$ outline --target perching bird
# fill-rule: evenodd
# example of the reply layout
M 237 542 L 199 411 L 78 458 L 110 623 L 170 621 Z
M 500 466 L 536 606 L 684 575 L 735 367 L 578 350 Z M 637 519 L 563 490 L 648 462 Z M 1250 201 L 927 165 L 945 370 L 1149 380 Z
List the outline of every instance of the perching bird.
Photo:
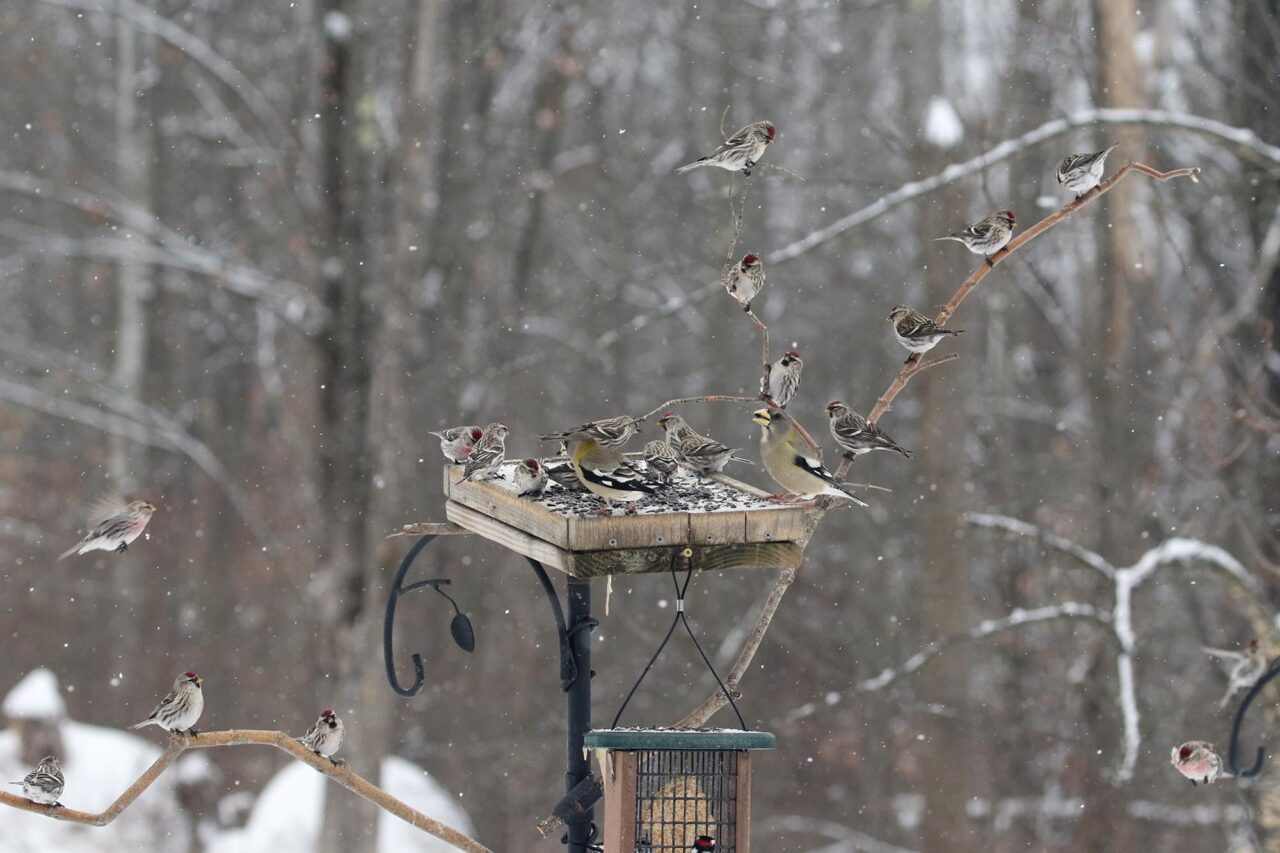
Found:
M 963 230 L 935 240 L 952 240 L 962 243 L 973 253 L 983 255 L 988 264 L 993 264 L 991 257 L 1005 247 L 1011 239 L 1016 225 L 1013 212 L 1007 210 L 996 212 Z
M 90 513 L 95 525 L 77 544 L 60 555 L 59 560 L 64 559 L 74 554 L 80 555 L 95 550 L 122 552 L 141 535 L 156 509 L 155 505 L 147 500 L 136 500 L 126 503 L 109 497 L 98 502 Z
M 602 446 L 588 435 L 584 433 L 569 437 L 568 444 L 571 460 L 579 480 L 585 488 L 609 502 L 632 502 L 656 492 L 656 485 L 647 478 L 643 472 L 633 465 L 619 452 Z
M 750 311 L 752 301 L 763 288 L 765 281 L 765 272 L 758 254 L 746 253 L 740 262 L 728 267 L 725 271 L 721 282 L 730 296 L 734 298 L 744 311 Z
M 438 437 L 441 443 L 441 450 L 445 458 L 453 464 L 463 464 L 471 454 L 474 446 L 484 434 L 480 426 L 468 425 L 449 428 L 442 431 L 433 431 L 428 434 Z
M 1241 652 L 1203 647 L 1204 652 L 1230 665 L 1228 687 L 1218 706 L 1219 710 L 1224 708 L 1237 691 L 1251 687 L 1267 672 L 1268 662 L 1266 654 L 1260 649 L 1258 639 L 1252 639 L 1246 652 Z
M 508 434 L 508 427 L 499 423 L 491 423 L 484 428 L 482 436 L 476 443 L 465 465 L 462 480 L 467 481 L 472 479 L 489 477 L 497 473 L 505 459 L 505 439 Z
M 147 718 L 130 727 L 137 730 L 149 725 L 156 725 L 169 732 L 183 732 L 193 736 L 198 734 L 194 727 L 202 713 L 204 705 L 202 690 L 203 679 L 193 672 L 187 672 L 175 679 L 173 689 L 164 697 Z
M 851 487 L 837 480 L 811 452 L 787 417 L 780 412 L 762 408 L 753 413 L 753 420 L 761 426 L 761 457 L 766 471 L 786 492 L 806 499 L 821 495 L 830 495 L 847 499 L 862 507 L 869 506 L 848 491 Z
M 65 782 L 61 765 L 57 758 L 51 755 L 42 758 L 35 769 L 26 775 L 21 782 L 14 782 L 10 784 L 22 787 L 23 796 L 31 802 L 42 805 L 61 806 L 59 799 L 63 792 Z
M 716 850 L 716 841 L 713 837 L 705 835 L 700 835 L 695 840 L 690 850 L 696 853 L 706 853 Z
M 1225 772 L 1222 759 L 1214 750 L 1213 744 L 1204 741 L 1188 741 L 1171 750 L 1171 762 L 1175 768 L 1195 786 L 1199 780 L 1205 784 L 1210 784 L 1220 778 L 1232 778 L 1232 774 Z
M 776 137 L 776 127 L 766 120 L 746 125 L 727 140 L 710 155 L 701 158 L 694 162 L 678 168 L 676 172 L 682 174 L 702 166 L 713 166 L 730 171 L 742 170 L 744 176 L 749 176 L 752 168 Z
M 564 441 L 570 436 L 579 433 L 584 433 L 603 446 L 613 448 L 623 447 L 637 432 L 637 423 L 634 418 L 625 415 L 589 422 L 577 427 L 559 432 L 539 435 L 541 441 L 557 440 Z
M 1105 168 L 1105 161 L 1108 154 L 1117 146 L 1113 144 L 1104 150 L 1093 153 L 1072 154 L 1066 157 L 1059 163 L 1056 174 L 1057 180 L 1062 188 L 1076 193 L 1077 198 L 1100 184 Z
M 668 412 L 659 419 L 658 423 L 666 432 L 666 440 L 681 460 L 703 475 L 721 472 L 730 461 L 751 462 L 735 455 L 737 450 L 696 432 L 678 415 Z
M 930 351 L 945 335 L 957 336 L 965 330 L 954 330 L 938 325 L 932 320 L 914 309 L 904 305 L 896 305 L 888 317 L 900 344 L 914 354 L 920 354 Z
M 540 495 L 545 491 L 548 481 L 548 475 L 544 466 L 536 459 L 529 458 L 521 461 L 516 465 L 513 477 L 517 495 L 522 497 Z
M 798 352 L 793 350 L 788 352 L 770 366 L 768 384 L 768 397 L 779 407 L 785 409 L 791 401 L 799 387 L 803 363 Z
M 899 445 L 880 428 L 840 401 L 832 401 L 825 409 L 830 418 L 829 425 L 831 433 L 839 446 L 851 457 L 875 450 L 889 450 L 899 452 L 907 458 L 911 458 L 911 453 Z
M 325 709 L 320 714 L 319 718 L 300 739 L 303 746 L 323 757 L 328 758 L 336 765 L 342 763 L 332 757 L 340 748 L 345 736 L 345 727 L 341 719 L 332 710 Z
M 679 467 L 679 459 L 675 451 L 667 442 L 660 440 L 655 440 L 647 443 L 642 450 L 648 471 L 653 478 L 664 483 L 670 483 Z

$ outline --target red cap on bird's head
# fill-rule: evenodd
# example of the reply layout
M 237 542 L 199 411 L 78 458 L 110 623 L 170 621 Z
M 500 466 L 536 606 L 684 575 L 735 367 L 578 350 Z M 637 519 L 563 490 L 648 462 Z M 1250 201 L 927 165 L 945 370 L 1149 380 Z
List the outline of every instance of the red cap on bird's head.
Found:
M 320 717 L 324 718 L 328 718 L 336 716 L 331 709 L 325 709 L 320 712 Z
M 470 436 L 473 441 L 478 441 L 483 435 L 483 430 L 477 427 L 478 428 L 473 428 L 470 432 Z
M 749 253 L 743 256 L 742 263 L 745 266 L 752 266 L 758 263 L 759 259 L 757 255 L 753 253 Z
M 767 123 L 765 127 L 765 131 L 768 138 L 771 142 L 775 138 L 776 132 L 776 128 L 772 123 Z
M 1014 214 L 1010 209 L 1002 212 L 1004 216 L 1008 218 L 1011 222 L 1015 220 Z
M 694 842 L 692 849 L 694 851 L 714 851 L 716 848 L 716 842 L 714 838 L 704 835 L 697 838 Z
M 522 460 L 522 465 L 532 471 L 536 471 L 540 468 L 538 461 L 532 458 Z
M 830 413 L 838 407 L 843 406 L 842 402 L 838 400 L 832 400 L 825 408 L 826 412 Z
M 1184 744 L 1179 750 L 1179 760 L 1185 761 L 1191 757 L 1193 751 L 1191 747 Z

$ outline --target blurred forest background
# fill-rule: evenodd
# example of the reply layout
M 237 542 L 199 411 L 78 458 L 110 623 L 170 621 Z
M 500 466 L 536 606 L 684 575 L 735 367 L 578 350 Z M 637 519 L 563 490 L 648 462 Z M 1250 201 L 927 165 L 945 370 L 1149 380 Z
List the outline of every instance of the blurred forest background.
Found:
M 442 540 L 418 564 L 423 577 L 446 575 L 478 630 L 470 657 L 448 642 L 446 604 L 424 595 L 401 605 L 401 652 L 424 651 L 430 682 L 420 698 L 400 701 L 385 684 L 379 640 L 387 580 L 412 540 L 383 538 L 404 522 L 442 520 L 441 461 L 429 428 L 499 419 L 512 427 L 509 455 L 536 454 L 535 432 L 651 407 L 680 394 L 756 392 L 759 345 L 749 323 L 715 284 L 730 236 L 726 172 L 671 173 L 717 143 L 719 122 L 775 121 L 780 137 L 764 159 L 805 176 L 756 170 L 740 248 L 764 255 L 769 282 L 755 306 L 780 349 L 795 345 L 807 364 L 794 412 L 820 437 L 831 398 L 868 411 L 904 358 L 884 318 L 898 301 L 936 310 L 975 266 L 974 256 L 933 238 L 1008 206 L 1025 228 L 1068 200 L 1052 176 L 1062 155 L 1121 143 L 1108 165 L 1202 166 L 1201 184 L 1134 177 L 997 268 L 956 316 L 960 360 L 917 377 L 880 424 L 918 456 L 863 459 L 853 476 L 893 488 L 868 510 L 827 519 L 742 688 L 748 722 L 778 734 L 781 748 L 756 760 L 754 842 L 760 851 L 1280 849 L 1280 770 L 1238 797 L 1232 783 L 1193 789 L 1167 765 L 1170 746 L 1194 737 L 1225 743 L 1231 712 L 1214 710 L 1226 679 L 1199 648 L 1260 639 L 1280 655 L 1272 595 L 1247 591 L 1198 561 L 1164 571 L 1133 594 L 1141 742 L 1132 779 L 1116 781 L 1123 738 L 1115 635 L 1091 619 L 1054 619 L 955 646 L 882 690 L 847 691 L 937 640 L 1021 608 L 1079 602 L 1110 611 L 1114 585 L 1036 537 L 1012 537 L 965 521 L 972 511 L 1018 517 L 1126 566 L 1171 536 L 1222 546 L 1273 590 L 1280 579 L 1280 361 L 1272 331 L 1280 313 L 1280 149 L 1280 64 L 1280 5 L 1274 0 L 1041 0 L 711 0 L 696 4 L 400 0 L 23 0 L 0 8 L 0 635 L 0 691 L 40 664 L 58 673 L 73 717 L 109 726 L 137 721 L 184 668 L 206 677 L 203 726 L 303 729 L 327 705 L 347 719 L 349 761 L 363 773 L 385 752 L 418 762 L 459 798 L 495 851 L 559 850 L 532 830 L 562 791 L 563 715 L 552 624 L 538 584 L 521 560 L 471 536 Z M 670 578 L 622 579 L 596 637 L 596 722 L 607 722 L 667 626 Z M 721 666 L 731 661 L 773 577 L 746 572 L 696 578 L 689 611 Z M 77 537 L 87 502 L 104 492 L 144 496 L 160 504 L 150 535 L 122 555 L 54 561 Z M 677 643 L 633 702 L 624 724 L 670 724 L 714 688 L 687 643 Z M 330 850 L 370 850 L 368 807 L 329 785 Z M 255 792 L 286 759 L 270 749 L 210 752 L 232 789 Z M 757 454 L 748 405 L 685 408 L 693 425 Z M 896 192 L 1057 120 L 1041 135 L 926 185 Z M 1270 702 L 1249 733 L 1250 745 L 1278 722 Z M 1132 122 L 1106 108 L 1161 110 Z

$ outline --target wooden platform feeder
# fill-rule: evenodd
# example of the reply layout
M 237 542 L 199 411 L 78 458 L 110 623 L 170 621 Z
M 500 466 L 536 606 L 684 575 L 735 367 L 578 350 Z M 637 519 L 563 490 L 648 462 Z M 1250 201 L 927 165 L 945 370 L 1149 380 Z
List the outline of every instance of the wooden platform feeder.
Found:
M 751 751 L 774 749 L 776 737 L 766 732 L 613 729 L 590 731 L 584 738 L 587 748 L 606 749 L 604 850 L 611 852 L 686 853 L 700 835 L 716 839 L 716 853 L 750 853 L 750 805 Z
M 601 506 L 598 498 L 553 487 L 543 499 L 520 498 L 508 479 L 461 482 L 461 468 L 447 465 L 444 472 L 447 520 L 540 563 L 578 578 L 668 571 L 672 565 L 697 571 L 748 568 L 784 569 L 800 566 L 810 509 L 771 502 L 762 491 L 722 475 L 708 479 L 687 471 L 680 472 L 668 498 L 641 500 L 637 515 L 627 515 L 620 509 L 608 516 L 596 516 L 587 508 Z M 680 503 L 689 495 L 687 507 Z

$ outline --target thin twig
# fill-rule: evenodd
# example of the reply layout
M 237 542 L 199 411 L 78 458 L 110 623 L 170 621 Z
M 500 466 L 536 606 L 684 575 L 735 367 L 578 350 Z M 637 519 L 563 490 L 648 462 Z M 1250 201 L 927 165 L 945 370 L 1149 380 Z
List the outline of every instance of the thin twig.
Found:
M 377 806 L 419 829 L 469 853 L 493 853 L 489 849 L 462 833 L 414 809 L 357 774 L 344 764 L 338 765 L 303 746 L 297 739 L 281 731 L 236 730 L 203 733 L 198 736 L 171 735 L 169 745 L 144 773 L 106 809 L 98 814 L 57 806 L 38 805 L 15 795 L 0 790 L 0 803 L 22 810 L 64 821 L 99 827 L 112 823 L 187 750 L 242 745 L 267 745 L 282 750 Z
M 797 173 L 786 168 L 772 163 L 765 163 L 756 165 L 768 169 L 777 170 L 795 178 L 802 182 L 806 182 L 805 178 Z
M 689 403 L 702 402 L 759 403 L 759 397 L 719 395 L 704 395 L 671 399 L 643 415 L 633 419 L 637 424 L 645 422 L 650 418 L 667 410 L 674 405 Z

